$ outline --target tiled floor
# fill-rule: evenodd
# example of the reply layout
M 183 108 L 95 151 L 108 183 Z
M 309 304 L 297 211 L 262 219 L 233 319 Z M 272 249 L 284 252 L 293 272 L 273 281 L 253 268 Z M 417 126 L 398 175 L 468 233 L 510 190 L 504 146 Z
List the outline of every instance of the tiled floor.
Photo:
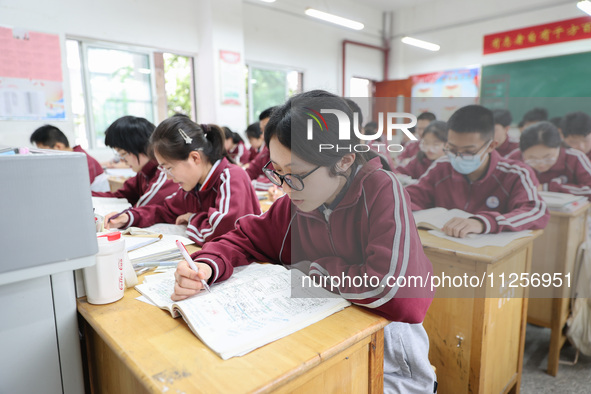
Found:
M 526 331 L 526 336 L 523 371 L 521 389 L 521 393 L 526 394 L 538 394 L 542 393 L 563 394 L 577 393 L 575 394 L 591 393 L 591 357 L 580 355 L 577 364 L 573 366 L 569 365 L 560 364 L 558 374 L 555 378 L 546 373 L 548 348 L 550 337 L 550 329 L 537 327 L 532 325 L 528 325 Z M 565 345 L 561 352 L 561 360 L 569 361 L 573 361 L 576 351 L 572 346 Z

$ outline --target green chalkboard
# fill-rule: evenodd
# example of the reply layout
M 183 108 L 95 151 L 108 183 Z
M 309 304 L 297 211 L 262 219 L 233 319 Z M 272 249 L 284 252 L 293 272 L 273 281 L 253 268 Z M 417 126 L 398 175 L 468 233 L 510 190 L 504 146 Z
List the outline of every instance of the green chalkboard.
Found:
M 492 109 L 503 108 L 511 111 L 515 125 L 521 120 L 525 112 L 535 107 L 543 107 L 547 109 L 550 117 L 563 116 L 567 113 L 575 111 L 583 111 L 591 114 L 591 52 L 487 66 L 482 68 L 481 97 L 481 104 Z

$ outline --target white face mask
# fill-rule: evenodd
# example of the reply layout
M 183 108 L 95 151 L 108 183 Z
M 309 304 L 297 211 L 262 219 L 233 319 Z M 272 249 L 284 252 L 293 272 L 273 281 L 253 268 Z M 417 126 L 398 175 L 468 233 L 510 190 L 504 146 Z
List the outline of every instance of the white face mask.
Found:
M 484 154 L 466 155 L 461 157 L 456 154 L 451 152 L 447 152 L 447 155 L 453 168 L 458 172 L 463 175 L 467 175 L 477 170 L 482 164 L 484 160 Z M 484 148 L 485 151 L 492 142 L 491 140 L 478 150 L 480 151 Z

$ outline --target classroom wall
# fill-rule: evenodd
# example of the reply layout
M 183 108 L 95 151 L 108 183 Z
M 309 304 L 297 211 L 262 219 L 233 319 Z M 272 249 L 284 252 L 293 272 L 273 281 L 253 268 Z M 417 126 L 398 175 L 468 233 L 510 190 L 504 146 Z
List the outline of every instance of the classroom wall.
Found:
M 392 43 L 391 70 L 392 79 L 402 79 L 411 75 L 465 67 L 471 65 L 484 65 L 510 62 L 589 51 L 591 46 L 588 39 L 482 56 L 483 35 L 568 19 L 587 15 L 576 7 L 576 1 L 552 0 L 499 0 L 495 1 L 473 0 L 436 0 L 399 10 L 395 14 L 394 30 L 395 38 Z M 399 39 L 406 34 L 414 37 L 439 44 L 442 49 L 438 52 L 431 52 L 402 44 Z
M 364 23 L 366 27 L 362 32 L 358 32 L 317 21 L 304 15 L 303 11 L 306 7 L 298 6 L 279 8 L 248 2 L 243 5 L 245 50 L 247 63 L 289 66 L 304 72 L 304 90 L 324 89 L 337 94 L 342 94 L 342 49 L 341 44 L 344 39 L 380 46 L 381 12 L 369 7 L 362 7 L 353 3 L 336 5 L 356 7 L 347 9 L 351 17 Z M 380 51 L 348 45 L 346 63 L 346 82 L 353 76 L 382 80 L 383 57 Z M 347 17 L 347 12 L 336 7 L 330 11 Z M 314 1 L 309 1 L 306 6 L 314 7 Z M 326 9 L 320 3 L 317 8 Z
M 245 60 L 261 64 L 289 66 L 304 72 L 304 89 L 324 89 L 341 94 L 341 43 L 344 38 L 380 46 L 381 11 L 350 0 L 328 2 L 324 0 L 311 0 L 304 5 L 296 0 L 287 0 L 269 5 L 256 0 L 243 3 L 243 32 Z M 198 56 L 200 38 L 197 23 L 198 3 L 192 0 L 174 0 L 164 3 L 158 0 L 144 0 L 140 2 L 129 0 L 106 0 L 99 2 L 91 2 L 87 0 L 61 0 L 50 2 L 43 0 L 3 0 L 0 4 L 0 26 L 18 27 L 59 34 L 64 43 L 66 37 L 88 38 L 130 45 L 144 46 L 184 54 Z M 376 51 L 348 46 L 347 77 L 356 76 L 380 80 L 382 76 L 382 55 Z M 47 121 L 2 121 L 0 125 L 0 144 L 29 146 L 28 139 L 32 131 Z M 313 20 L 303 14 L 303 10 L 308 6 L 326 10 L 362 21 L 367 26 L 362 33 Z M 68 120 L 53 122 L 73 140 L 73 124 L 71 120 L 71 102 L 65 57 L 65 47 L 62 46 L 65 97 Z M 168 16 L 162 9 L 169 10 Z

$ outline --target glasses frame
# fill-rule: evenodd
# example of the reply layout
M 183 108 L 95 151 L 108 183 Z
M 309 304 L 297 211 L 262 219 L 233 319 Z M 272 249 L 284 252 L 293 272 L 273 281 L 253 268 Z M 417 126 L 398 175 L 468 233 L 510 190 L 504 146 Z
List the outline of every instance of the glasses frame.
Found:
M 493 139 L 490 139 L 481 146 L 477 151 L 473 153 L 457 152 L 452 152 L 449 148 L 445 147 L 444 146 L 443 151 L 446 155 L 451 156 L 449 155 L 454 155 L 454 157 L 459 157 L 464 160 L 471 160 L 480 153 L 481 150 L 486 147 L 487 148 L 493 141 Z
M 171 178 L 175 177 L 174 176 L 172 172 L 174 168 L 175 167 L 172 167 L 168 169 L 162 166 L 163 165 L 158 165 L 157 169 L 158 168 L 161 171 L 167 176 Z
M 282 175 L 271 169 L 267 168 L 271 163 L 270 160 L 263 168 L 262 170 L 265 175 L 274 185 L 278 186 L 282 186 L 284 182 L 292 189 L 296 191 L 302 191 L 305 186 L 303 180 L 314 172 L 322 166 L 318 166 L 304 175 L 298 175 L 289 173 L 284 175 Z M 292 180 L 292 177 L 296 179 L 301 183 L 302 187 L 298 188 L 294 187 Z M 274 179 L 273 174 L 281 180 L 278 182 Z

